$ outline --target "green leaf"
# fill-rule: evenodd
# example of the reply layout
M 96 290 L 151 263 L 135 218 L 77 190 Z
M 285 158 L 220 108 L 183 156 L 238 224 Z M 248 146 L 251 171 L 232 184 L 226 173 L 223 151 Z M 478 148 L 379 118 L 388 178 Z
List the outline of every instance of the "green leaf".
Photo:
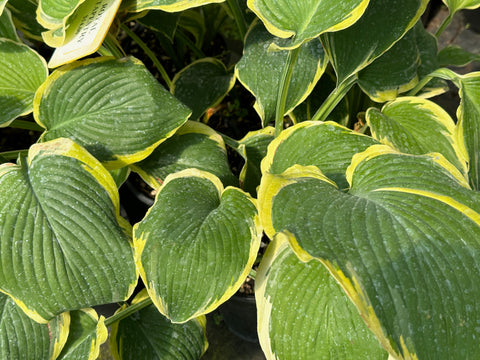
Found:
M 129 11 L 136 12 L 140 12 L 145 10 L 152 9 L 162 10 L 168 12 L 179 12 L 188 9 L 212 3 L 220 3 L 226 0 L 127 0 L 127 4 L 123 5 Z
M 439 358 L 477 358 L 480 353 L 478 343 L 480 315 L 479 304 L 480 289 L 476 284 L 479 274 L 480 193 L 471 191 L 462 175 L 440 154 L 418 156 L 401 154 L 384 145 L 376 145 L 354 157 L 346 175 L 352 188 L 346 193 L 338 189 L 318 168 L 295 166 L 280 175 L 264 174 L 259 192 L 259 203 L 265 202 L 270 213 L 260 210 L 262 224 L 287 235 L 297 255 L 304 261 L 314 258 L 321 260 L 346 291 L 373 332 L 393 357 L 410 359 Z
M 17 42 L 12 40 L 0 38 L 0 107 L 2 110 L 0 113 L 0 127 L 9 125 L 15 118 L 32 112 L 35 92 L 46 79 L 48 75 L 48 70 L 45 60 L 37 53 L 26 45 Z
M 126 166 L 126 167 L 108 171 L 114 180 L 118 188 L 126 181 L 130 173 L 130 168 Z
M 309 40 L 317 37 L 322 33 L 341 30 L 350 26 L 358 20 L 362 15 L 370 0 L 345 0 L 340 2 L 335 0 L 298 0 L 294 2 L 286 0 L 248 0 L 247 5 L 262 21 L 270 33 L 281 38 L 291 38 L 289 42 L 282 45 L 282 47 L 289 48 L 297 47 Z
M 468 156 L 463 141 L 462 135 L 447 112 L 438 105 L 428 100 L 415 97 L 403 97 L 387 104 L 380 110 L 373 108 L 369 109 L 366 114 L 367 124 L 371 127 L 372 136 L 382 143 L 389 145 L 402 152 L 419 155 L 434 152 L 439 152 L 461 172 L 467 177 L 467 166 Z
M 69 335 L 61 353 L 57 359 L 60 360 L 93 359 L 97 359 L 100 351 L 100 345 L 104 343 L 108 337 L 108 331 L 105 325 L 103 315 L 99 318 L 95 310 L 89 308 L 70 312 L 71 321 Z
M 208 108 L 218 105 L 233 86 L 235 82 L 235 78 L 234 74 L 228 71 L 222 62 L 213 58 L 204 58 L 193 62 L 176 74 L 173 80 L 171 90 L 172 94 L 186 105 L 192 110 L 191 120 L 197 120 L 203 115 Z
M 176 323 L 181 323 L 212 311 L 236 292 L 248 274 L 255 260 L 262 234 L 258 221 L 255 201 L 248 195 L 237 188 L 229 187 L 224 189 L 218 178 L 206 172 L 193 169 L 190 169 L 168 176 L 157 194 L 156 201 L 142 221 L 134 226 L 134 239 L 137 266 L 151 298 L 160 312 Z
M 11 12 L 17 29 L 21 31 L 26 37 L 36 40 L 42 41 L 41 33 L 46 30 L 36 21 L 36 12 L 38 5 L 38 0 L 8 0 L 7 7 Z
M 417 69 L 420 63 L 420 58 L 416 40 L 416 32 L 415 27 L 410 30 L 396 43 L 386 52 L 358 73 L 358 84 L 362 89 L 372 100 L 380 103 L 393 100 L 400 94 L 412 89 L 418 82 Z M 422 26 L 420 23 L 416 26 Z
M 39 3 L 37 13 L 37 19 L 38 23 L 47 29 L 57 29 L 65 25 L 66 21 L 73 13 L 85 0 L 39 0 Z
M 0 0 L 0 17 L 3 13 L 4 9 L 7 2 L 7 0 Z
M 126 360 L 144 359 L 155 360 L 175 360 L 179 359 L 192 360 L 199 360 L 208 347 L 206 336 L 206 318 L 202 315 L 183 324 L 174 324 L 160 313 L 153 304 L 122 320 L 113 325 L 110 340 L 110 347 L 116 358 Z M 142 290 L 131 303 L 135 304 L 148 297 L 146 291 Z M 125 309 L 125 304 L 120 310 Z
M 259 339 L 267 359 L 380 359 L 387 359 L 388 355 L 360 317 L 357 309 L 325 267 L 319 262 L 314 260 L 307 263 L 301 262 L 289 246 L 285 236 L 278 234 L 269 246 L 263 258 L 257 273 L 255 294 L 259 318 Z
M 343 82 L 364 68 L 396 43 L 409 29 L 415 25 L 427 6 L 428 0 L 405 0 L 401 2 L 393 2 L 389 0 L 371 0 L 363 16 L 355 24 L 344 30 L 321 35 L 322 42 L 331 62 L 335 69 L 339 83 Z
M 439 51 L 438 55 L 438 59 L 439 65 L 443 67 L 448 66 L 456 66 L 461 67 L 467 65 L 473 61 L 480 62 L 480 55 L 478 54 L 471 53 L 458 46 L 454 45 L 449 45 Z
M 480 7 L 480 1 L 478 0 L 443 0 L 443 1 L 447 6 L 449 9 L 450 14 L 454 14 L 460 10 L 465 9 L 475 9 L 479 7 Z
M 173 42 L 173 40 L 177 27 L 182 12 L 174 13 L 170 13 L 159 10 L 152 10 L 148 11 L 146 15 L 138 19 L 137 21 L 145 26 L 150 29 L 163 34 L 169 39 Z
M 256 189 L 260 183 L 261 175 L 260 163 L 266 155 L 268 146 L 274 138 L 274 127 L 267 127 L 260 130 L 250 132 L 243 138 L 239 142 L 239 146 L 237 150 L 245 158 L 245 163 L 240 174 L 240 182 L 243 189 L 248 192 L 254 197 L 256 197 Z
M 1 248 L 0 289 L 11 296 L 20 307 L 33 319 L 44 323 L 66 310 L 73 310 L 95 305 L 124 300 L 131 294 L 138 280 L 130 240 L 130 226 L 119 214 L 119 201 L 117 188 L 112 178 L 96 159 L 78 145 L 67 139 L 59 139 L 50 142 L 32 145 L 26 158 L 21 158 L 18 165 L 7 163 L 0 166 L 0 244 Z
M 6 38 L 16 42 L 20 42 L 20 40 L 16 32 L 15 26 L 14 26 L 12 18 L 11 13 L 8 9 L 4 9 L 3 14 L 0 10 L 0 38 Z M 1 5 L 0 4 L 0 9 L 1 9 Z
M 457 111 L 458 121 L 457 125 L 459 134 L 463 134 L 463 139 L 468 154 L 470 186 L 475 190 L 480 191 L 480 106 L 479 102 L 480 96 L 480 72 L 474 72 L 464 75 L 459 75 L 448 69 L 439 69 L 434 75 L 441 78 L 452 81 L 459 89 L 459 95 L 461 99 L 460 105 Z
M 333 122 L 306 122 L 300 123 L 285 130 L 269 145 L 268 153 L 262 164 L 262 174 L 269 173 L 279 174 L 295 164 L 304 165 L 314 165 L 321 168 L 325 174 L 335 181 L 341 189 L 348 186 L 345 176 L 345 172 L 354 154 L 367 148 L 372 145 L 377 144 L 376 140 L 352 131 Z
M 47 359 L 51 358 L 55 359 L 66 341 L 70 319 L 68 313 L 63 314 L 54 319 L 48 324 L 39 324 L 28 317 L 14 302 L 11 298 L 4 294 L 0 293 L 0 355 L 2 359 L 30 360 Z M 58 335 L 58 342 L 51 341 L 56 335 Z
M 156 146 L 174 133 L 186 120 L 190 111 L 162 87 L 141 62 L 133 58 L 117 60 L 109 58 L 100 58 L 81 61 L 63 67 L 52 74 L 37 92 L 34 102 L 34 112 L 35 120 L 46 129 L 40 140 L 45 141 L 61 137 L 68 137 L 83 146 L 109 168 L 118 168 L 141 160 L 149 155 Z
M 261 118 L 264 126 L 274 120 L 278 94 L 282 73 L 288 58 L 288 50 L 271 51 L 270 46 L 274 41 L 280 41 L 272 37 L 260 22 L 256 22 L 250 29 L 246 36 L 244 54 L 235 67 L 236 76 L 240 81 L 256 98 L 254 107 Z M 285 110 L 286 115 L 290 112 L 308 96 L 325 70 L 327 61 L 320 42 L 315 39 L 302 46 L 293 69 L 292 79 L 289 88 Z
M 238 182 L 230 170 L 225 145 L 221 136 L 208 126 L 198 122 L 188 121 L 171 137 L 157 147 L 151 155 L 141 162 L 132 165 L 133 170 L 141 175 L 141 176 L 152 188 L 158 188 L 163 182 L 168 175 L 190 168 L 194 168 L 209 172 L 219 177 L 223 184 L 228 185 L 232 185 Z

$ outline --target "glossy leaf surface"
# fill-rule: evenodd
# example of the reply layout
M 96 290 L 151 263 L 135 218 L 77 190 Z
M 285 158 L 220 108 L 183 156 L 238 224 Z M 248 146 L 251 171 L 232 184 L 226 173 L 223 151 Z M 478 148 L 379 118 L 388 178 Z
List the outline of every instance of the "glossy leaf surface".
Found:
M 192 360 L 199 360 L 208 347 L 206 336 L 206 318 L 202 316 L 191 320 L 183 324 L 174 324 L 160 313 L 153 304 L 124 319 L 113 325 L 110 340 L 110 345 L 116 358 L 126 360 L 146 359 L 153 360 L 175 360 L 179 359 Z M 144 289 L 132 302 L 132 305 L 146 299 L 148 295 Z M 124 305 L 120 310 L 125 309 Z
M 0 39 L 0 108 L 2 109 L 0 113 L 0 127 L 6 126 L 19 116 L 27 114 L 31 112 L 33 108 L 33 100 L 36 91 L 48 76 L 48 71 L 45 60 L 37 53 L 27 46 L 12 40 L 6 39 Z
M 225 145 L 221 136 L 208 126 L 198 122 L 188 121 L 171 137 L 157 147 L 151 155 L 144 160 L 132 166 L 152 188 L 158 188 L 163 182 L 168 175 L 190 168 L 195 168 L 200 170 L 207 171 L 215 175 L 226 185 L 233 185 L 238 182 L 232 173 L 229 167 Z
M 117 188 L 112 178 L 96 159 L 79 146 L 68 139 L 60 139 L 31 146 L 27 159 L 21 159 L 18 165 L 8 163 L 0 166 L 0 238 L 1 256 L 0 287 L 2 291 L 10 294 L 28 315 L 39 322 L 45 322 L 66 310 L 80 309 L 89 306 L 124 300 L 133 290 L 137 281 L 137 276 L 132 249 L 130 245 L 130 227 L 119 215 L 119 202 Z
M 259 202 L 266 202 L 271 213 L 260 211 L 262 224 L 288 236 L 296 253 L 304 260 L 315 258 L 321 260 L 344 288 L 384 347 L 393 355 L 400 358 L 475 358 L 479 356 L 480 349 L 476 346 L 479 332 L 480 289 L 475 284 L 479 275 L 480 229 L 480 194 L 470 190 L 463 176 L 439 154 L 416 156 L 397 153 L 387 146 L 376 145 L 355 156 L 347 172 L 347 178 L 352 186 L 348 192 L 340 191 L 318 168 L 295 166 L 280 175 L 264 175 L 259 193 Z
M 307 263 L 301 262 L 289 246 L 285 236 L 278 235 L 269 246 L 257 273 L 255 293 L 258 311 L 259 335 L 261 345 L 267 359 L 366 359 L 387 359 L 388 355 L 361 318 L 356 308 L 336 281 L 319 261 L 313 260 Z
M 103 315 L 99 318 L 94 309 L 84 309 L 70 312 L 70 318 L 71 316 L 69 335 L 61 353 L 57 359 L 62 360 L 89 359 L 97 359 L 100 352 L 100 345 L 104 343 L 108 337 L 108 331 L 105 325 Z
M 175 78 L 173 79 L 171 91 L 174 96 L 188 106 L 192 111 L 191 120 L 196 120 L 207 111 L 208 108 L 215 106 L 220 102 L 231 89 L 235 82 L 234 74 L 228 71 L 222 62 L 213 58 L 205 58 L 194 62 L 176 74 Z
M 283 44 L 284 47 L 297 47 L 309 40 L 317 37 L 324 32 L 335 31 L 346 28 L 354 23 L 360 18 L 369 2 L 369 0 L 346 0 L 341 2 L 334 0 L 299 0 L 294 2 L 286 0 L 247 0 L 248 6 L 263 22 L 269 32 L 278 37 L 283 38 L 293 38 L 287 43 Z
M 61 68 L 53 73 L 37 92 L 35 100 L 34 113 L 36 121 L 46 129 L 41 140 L 46 141 L 61 137 L 68 137 L 83 146 L 109 168 L 117 168 L 141 160 L 150 154 L 156 146 L 174 133 L 186 120 L 190 111 L 162 87 L 158 82 L 138 60 L 131 58 L 116 60 L 109 58 L 102 58 L 91 60 L 84 60 Z
M 236 66 L 235 71 L 238 78 L 242 83 L 256 98 L 254 107 L 261 118 L 264 127 L 275 118 L 275 114 L 278 94 L 282 73 L 288 58 L 288 50 L 272 51 L 269 46 L 275 41 L 281 41 L 270 34 L 260 22 L 256 22 L 248 32 L 243 56 Z M 293 68 L 292 80 L 289 87 L 285 111 L 286 115 L 307 97 L 326 68 L 327 61 L 320 42 L 315 39 L 303 45 Z
M 404 0 L 400 1 L 384 0 L 371 0 L 364 14 L 357 22 L 347 29 L 322 35 L 321 39 L 330 60 L 335 69 L 339 84 L 354 75 L 381 55 L 403 36 L 410 28 L 414 26 L 424 11 L 429 0 Z
M 59 349 L 64 345 L 68 331 L 69 321 L 69 314 L 59 315 L 57 319 L 52 320 L 49 324 L 40 324 L 29 318 L 14 302 L 11 298 L 4 294 L 0 293 L 0 355 L 2 359 L 33 360 L 55 358 Z M 56 345 L 50 335 L 63 333 Z
M 467 177 L 467 156 L 462 135 L 446 111 L 436 104 L 428 100 L 414 97 L 402 97 L 385 105 L 381 111 L 374 108 L 368 110 L 366 116 L 367 123 L 370 127 L 373 137 L 381 142 L 392 146 L 402 152 L 419 155 L 437 151 L 442 154 Z
M 218 178 L 208 173 L 193 169 L 188 170 L 168 176 L 158 193 L 155 202 L 143 220 L 134 226 L 134 241 L 136 252 L 136 260 L 141 276 L 154 303 L 161 312 L 174 322 L 184 322 L 213 310 L 236 292 L 250 271 L 260 245 L 261 232 L 254 200 L 248 195 L 237 188 L 229 187 L 224 189 Z

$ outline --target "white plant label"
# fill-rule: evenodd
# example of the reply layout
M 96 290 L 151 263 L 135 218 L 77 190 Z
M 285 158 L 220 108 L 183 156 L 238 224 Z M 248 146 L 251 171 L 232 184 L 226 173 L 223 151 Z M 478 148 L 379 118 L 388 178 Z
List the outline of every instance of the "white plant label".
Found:
M 48 64 L 49 68 L 53 68 L 68 63 L 93 53 L 98 50 L 102 43 L 114 18 L 120 4 L 122 0 L 92 0 L 85 3 L 89 5 L 89 9 L 81 8 L 77 10 L 78 15 L 74 14 L 77 18 L 73 20 L 72 25 L 75 29 L 73 36 L 63 45 L 55 50 Z

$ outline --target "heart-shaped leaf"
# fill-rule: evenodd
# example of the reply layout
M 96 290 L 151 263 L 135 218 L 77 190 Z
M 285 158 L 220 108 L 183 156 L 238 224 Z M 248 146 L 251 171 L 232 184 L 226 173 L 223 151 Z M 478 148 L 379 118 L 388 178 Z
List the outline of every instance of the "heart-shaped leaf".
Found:
M 70 318 L 69 313 L 64 313 L 51 321 L 47 324 L 40 324 L 29 318 L 14 302 L 11 298 L 4 294 L 0 293 L 0 355 L 2 359 L 34 360 L 41 359 L 56 359 L 67 339 Z
M 248 195 L 237 188 L 229 187 L 224 189 L 219 179 L 212 174 L 194 169 L 189 169 L 184 171 L 168 176 L 157 194 L 156 201 L 142 221 L 134 226 L 134 241 L 136 253 L 136 262 L 143 280 L 154 303 L 160 311 L 174 322 L 181 323 L 212 311 L 236 292 L 248 274 L 255 260 L 260 244 L 262 233 L 257 216 L 255 201 Z
M 232 88 L 235 82 L 235 77 L 233 73 L 229 72 L 221 61 L 213 58 L 203 58 L 192 63 L 176 74 L 172 82 L 171 93 L 178 99 L 188 106 L 192 111 L 191 120 L 197 120 L 208 108 L 216 106 Z
M 467 177 L 467 155 L 460 128 L 456 127 L 453 121 L 445 110 L 438 105 L 430 101 L 416 97 L 402 97 L 385 105 L 381 111 L 375 108 L 369 109 L 366 114 L 367 123 L 370 127 L 373 137 L 381 142 L 392 146 L 402 152 L 419 155 L 437 151 L 442 154 Z
M 4 9 L 3 14 L 0 10 L 0 38 L 5 38 L 9 39 L 13 41 L 20 42 L 19 38 L 16 32 L 15 26 L 14 26 L 12 18 L 11 13 L 8 9 Z M 1 10 L 1 6 L 0 4 L 0 8 Z
M 110 168 L 117 168 L 141 160 L 149 155 L 157 145 L 170 136 L 186 121 L 190 111 L 161 86 L 158 82 L 138 60 L 130 58 L 119 60 L 108 58 L 100 58 L 81 61 L 68 65 L 54 72 L 41 87 L 36 94 L 34 102 L 34 112 L 35 120 L 46 129 L 40 140 L 46 141 L 62 137 L 68 137 L 77 142 Z
M 204 315 L 182 324 L 174 324 L 160 313 L 153 304 L 124 319 L 115 323 L 112 327 L 110 339 L 110 347 L 116 358 L 127 360 L 142 359 L 175 360 L 179 359 L 192 360 L 199 360 L 208 347 L 206 336 L 206 319 Z M 132 306 L 149 297 L 145 289 L 141 291 L 132 302 Z M 119 311 L 126 309 L 124 304 Z
M 355 24 L 344 30 L 327 33 L 321 36 L 322 42 L 336 72 L 339 84 L 365 67 L 382 54 L 401 38 L 409 29 L 415 25 L 427 6 L 429 0 L 407 0 L 393 3 L 389 0 L 371 0 L 364 14 Z M 354 39 L 354 43 L 352 47 L 352 39 Z
M 346 188 L 348 184 L 345 177 L 345 172 L 350 163 L 353 156 L 358 152 L 364 150 L 378 142 L 370 137 L 362 135 L 332 122 L 302 122 L 283 131 L 269 146 L 267 155 L 262 162 L 262 173 L 270 173 L 279 174 L 295 164 L 304 165 L 314 165 L 323 169 L 324 173 L 336 182 L 340 188 Z
M 290 248 L 286 237 L 278 234 L 267 249 L 257 272 L 255 293 L 258 316 L 259 337 L 262 348 L 267 359 L 369 359 L 387 359 L 388 355 L 363 321 L 354 305 L 328 271 L 320 262 L 313 260 L 307 263 L 301 262 Z
M 27 158 L 21 158 L 18 165 L 7 163 L 0 166 L 0 243 L 1 249 L 0 288 L 14 299 L 30 317 L 40 322 L 45 322 L 66 310 L 80 309 L 90 306 L 124 300 L 131 294 L 138 280 L 130 241 L 130 227 L 119 215 L 119 199 L 116 185 L 110 175 L 92 155 L 69 139 L 58 139 L 50 142 L 33 145 L 30 149 Z
M 283 47 L 287 48 L 298 47 L 304 42 L 317 37 L 324 32 L 337 31 L 349 27 L 361 17 L 370 0 L 345 0 L 340 2 L 335 0 L 298 0 L 293 2 L 286 0 L 248 0 L 247 5 L 263 22 L 269 32 L 278 37 L 283 38 L 292 38 L 290 42 Z
M 208 126 L 200 122 L 188 121 L 175 134 L 157 147 L 151 155 L 141 162 L 132 165 L 132 169 L 139 174 L 152 188 L 158 188 L 163 182 L 168 175 L 190 168 L 194 168 L 209 172 L 219 177 L 223 184 L 228 185 L 238 184 L 238 181 L 232 173 L 229 167 L 226 148 L 221 136 Z
M 236 65 L 235 70 L 237 77 L 242 83 L 256 98 L 254 107 L 261 118 L 264 127 L 275 118 L 278 90 L 281 82 L 282 72 L 278 70 L 284 68 L 288 57 L 288 50 L 270 51 L 270 45 L 276 40 L 265 28 L 261 22 L 256 22 L 250 29 L 246 38 L 244 53 L 241 59 Z M 286 115 L 307 97 L 325 70 L 327 62 L 321 43 L 316 39 L 304 44 L 301 48 L 293 69 L 292 80 L 289 87 L 285 111 Z
M 0 127 L 7 126 L 17 117 L 32 112 L 34 96 L 36 91 L 48 76 L 48 71 L 45 60 L 37 53 L 25 45 L 12 40 L 0 38 L 0 108 L 2 109 L 0 113 Z
M 259 192 L 259 202 L 265 202 L 269 212 L 260 211 L 262 224 L 288 236 L 296 253 L 304 260 L 315 258 L 321 260 L 340 283 L 357 307 L 370 328 L 390 354 L 399 358 L 477 358 L 480 354 L 478 343 L 480 315 L 480 288 L 475 284 L 480 274 L 480 194 L 470 190 L 462 174 L 439 154 L 419 156 L 401 154 L 384 145 L 376 145 L 355 156 L 347 172 L 351 189 L 347 192 L 340 191 L 317 167 L 294 166 L 280 175 L 264 174 Z
M 108 331 L 104 321 L 105 320 L 103 316 L 99 318 L 95 310 L 89 308 L 70 312 L 70 324 L 69 335 L 61 353 L 57 359 L 62 360 L 91 359 L 97 359 L 100 352 L 100 346 L 108 339 Z

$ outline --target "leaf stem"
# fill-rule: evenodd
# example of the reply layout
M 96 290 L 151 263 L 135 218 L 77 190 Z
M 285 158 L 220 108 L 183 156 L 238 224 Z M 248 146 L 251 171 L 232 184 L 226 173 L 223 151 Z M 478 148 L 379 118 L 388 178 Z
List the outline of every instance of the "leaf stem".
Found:
M 330 94 L 321 106 L 314 115 L 311 120 L 314 121 L 324 121 L 330 114 L 342 99 L 357 81 L 357 77 L 353 75 L 348 78 L 338 85 Z
M 141 39 L 134 33 L 123 23 L 120 28 L 125 31 L 126 34 L 140 46 L 145 53 L 152 61 L 160 73 L 168 88 L 170 89 L 172 83 L 166 71 L 160 62 L 155 55 Z
M 286 61 L 285 65 L 280 82 L 277 95 L 276 111 L 275 122 L 275 138 L 279 135 L 283 129 L 286 104 L 287 100 L 288 90 L 292 76 L 293 72 L 294 66 L 298 57 L 301 47 L 301 46 L 296 48 L 288 51 L 287 61 Z
M 240 36 L 242 40 L 244 39 L 247 31 L 247 25 L 246 20 L 237 0 L 227 0 L 228 5 L 235 19 L 239 32 Z
M 45 129 L 36 123 L 31 121 L 19 120 L 14 120 L 9 126 L 9 127 L 14 128 L 29 130 L 42 132 L 46 130 Z
M 177 29 L 175 33 L 178 38 L 183 41 L 188 48 L 199 58 L 205 58 L 206 56 L 204 52 L 196 46 L 194 42 L 180 29 Z
M 0 157 L 3 157 L 4 159 L 11 160 L 18 158 L 20 156 L 24 157 L 28 155 L 28 150 L 12 150 L 14 151 L 10 151 L 2 152 L 0 153 Z
M 240 145 L 240 143 L 232 138 L 224 134 L 220 133 L 218 133 L 223 139 L 225 144 L 229 146 L 234 149 L 238 149 Z
M 449 13 L 449 14 L 445 19 L 437 31 L 436 30 L 435 36 L 438 38 L 448 26 L 451 22 L 455 14 L 455 12 L 451 13 Z
M 113 56 L 118 59 L 119 59 L 125 56 L 125 54 L 114 37 L 112 36 L 110 32 L 109 32 L 105 38 L 101 47 L 98 51 L 101 55 Z
M 152 301 L 150 297 L 147 297 L 147 298 L 135 304 L 128 306 L 124 309 L 118 312 L 105 320 L 105 324 L 107 327 L 115 323 L 128 317 L 134 313 L 152 304 Z

